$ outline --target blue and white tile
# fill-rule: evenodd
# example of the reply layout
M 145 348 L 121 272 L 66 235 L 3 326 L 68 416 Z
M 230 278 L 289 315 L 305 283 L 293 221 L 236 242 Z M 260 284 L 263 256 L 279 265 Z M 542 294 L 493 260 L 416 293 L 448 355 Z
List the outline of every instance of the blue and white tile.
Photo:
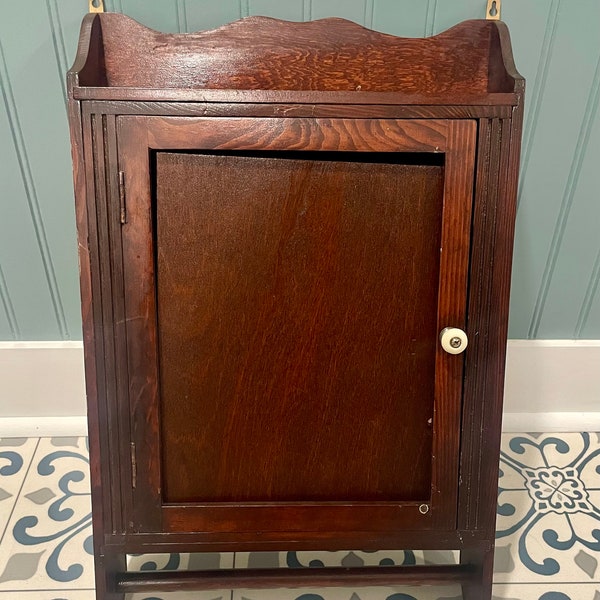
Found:
M 600 585 L 596 583 L 592 584 L 529 584 L 513 583 L 513 584 L 494 585 L 493 600 L 600 600 Z
M 318 589 L 298 591 L 280 590 L 274 590 L 267 592 L 250 590 L 233 592 L 233 600 L 462 600 L 462 593 L 459 586 L 410 586 L 394 588 L 366 588 L 350 590 L 333 588 L 329 590 Z M 492 600 L 600 600 L 600 586 L 593 584 L 571 585 L 509 584 L 494 587 Z
M 3 538 L 12 510 L 15 505 L 38 442 L 37 438 L 0 438 L 0 542 Z
M 505 436 L 501 454 L 497 523 L 497 555 L 495 581 L 499 583 L 518 582 L 583 582 L 596 582 L 600 577 L 600 435 L 596 433 L 574 433 L 570 434 L 524 434 Z
M 93 589 L 85 590 L 53 591 L 42 590 L 24 591 L 18 589 L 5 592 L 0 592 L 0 600 L 96 600 L 95 592 Z
M 234 567 L 234 553 L 172 553 L 170 554 L 135 554 L 127 556 L 127 570 L 132 572 L 153 571 L 196 570 L 208 570 L 229 569 Z
M 194 591 L 182 592 L 175 592 L 143 594 L 138 593 L 130 594 L 126 594 L 125 600 L 231 600 L 232 594 L 230 590 L 215 590 L 217 591 L 203 592 Z
M 0 592 L 18 589 L 24 592 L 30 590 L 90 590 L 94 587 L 91 529 L 90 490 L 88 453 L 85 438 L 42 438 L 39 442 L 17 503 L 10 519 L 0 555 Z
M 451 552 L 395 551 L 383 551 L 369 552 L 368 551 L 342 551 L 332 552 L 328 551 L 280 552 L 238 552 L 235 556 L 235 568 L 267 568 L 286 567 L 291 568 L 314 567 L 341 567 L 392 566 L 406 566 L 428 564 L 456 564 L 459 554 Z
M 159 554 L 127 555 L 127 569 L 132 572 L 151 571 L 196 570 L 207 570 L 228 569 L 234 567 L 234 553 L 173 553 L 169 554 Z M 126 600 L 231 600 L 231 590 L 227 590 L 204 592 L 157 592 L 150 595 L 146 593 L 135 593 L 126 595 Z
M 600 600 L 600 454 L 600 434 L 524 434 L 504 436 L 502 449 L 494 596 L 498 600 Z M 93 586 L 87 449 L 83 438 L 0 440 L 0 489 L 5 491 L 3 500 L 0 493 L 0 525 L 10 519 L 0 549 L 0 600 L 93 600 Z M 396 564 L 452 563 L 457 555 L 447 552 L 346 552 L 297 552 L 217 554 L 183 554 L 130 556 L 128 565 L 131 570 L 241 568 L 319 566 L 352 566 Z M 131 600 L 163 599 L 170 600 L 343 600 L 452 600 L 461 598 L 459 588 L 349 588 L 295 590 L 186 592 L 130 595 Z
M 403 586 L 401 587 L 373 587 L 349 589 L 345 588 L 314 589 L 294 590 L 242 590 L 234 591 L 233 600 L 462 600 L 460 586 Z

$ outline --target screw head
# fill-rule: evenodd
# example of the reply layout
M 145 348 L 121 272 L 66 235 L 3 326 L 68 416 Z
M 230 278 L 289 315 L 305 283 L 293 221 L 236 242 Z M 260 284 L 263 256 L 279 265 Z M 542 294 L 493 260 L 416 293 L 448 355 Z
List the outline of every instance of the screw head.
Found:
M 462 340 L 458 337 L 452 337 L 450 341 L 450 345 L 454 348 L 459 348 L 462 344 Z

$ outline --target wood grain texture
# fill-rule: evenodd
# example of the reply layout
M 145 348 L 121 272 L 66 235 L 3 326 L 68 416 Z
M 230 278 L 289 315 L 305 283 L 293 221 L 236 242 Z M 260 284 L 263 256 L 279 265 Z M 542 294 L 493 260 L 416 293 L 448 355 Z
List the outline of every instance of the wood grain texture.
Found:
M 93 512 L 95 583 L 98 596 L 106 600 L 122 600 L 111 592 L 114 573 L 125 569 L 125 555 L 107 552 L 103 548 L 104 537 L 119 531 L 113 524 L 119 521 L 119 514 L 115 514 L 115 503 L 119 496 L 111 493 L 120 454 L 109 450 L 114 443 L 105 424 L 111 422 L 109 397 L 106 388 L 105 341 L 103 334 L 103 301 L 101 271 L 101 255 L 104 250 L 99 244 L 100 230 L 105 229 L 106 223 L 97 219 L 97 200 L 103 196 L 103 190 L 99 188 L 95 168 L 82 170 L 79 166 L 97 164 L 99 169 L 104 169 L 104 156 L 98 153 L 97 135 L 102 135 L 102 127 L 98 133 L 97 116 L 87 116 L 82 122 L 79 103 L 69 99 L 69 112 L 73 153 L 76 211 L 78 234 L 85 366 L 90 456 L 97 458 L 90 461 L 91 490 L 92 501 L 95 506 L 102 506 L 103 510 Z M 109 301 L 104 296 L 104 303 Z
M 490 27 L 474 26 L 466 33 L 467 26 L 446 35 L 447 40 L 432 38 L 421 44 L 376 33 L 340 19 L 303 23 L 293 23 L 258 17 L 251 17 L 209 32 L 185 35 L 187 54 L 185 61 L 178 51 L 178 37 L 151 31 L 121 16 L 106 14 L 101 16 L 105 60 L 108 85 L 112 87 L 139 87 L 140 75 L 146 86 L 158 88 L 256 89 L 371 91 L 403 91 L 417 93 L 442 94 L 459 86 L 454 72 L 464 79 L 463 91 L 478 92 L 487 92 L 487 47 L 489 43 Z M 430 70 L 416 71 L 408 65 L 414 64 L 414 52 L 417 44 L 420 58 L 429 58 Z M 135 46 L 130 43 L 131 38 L 136 40 Z
M 474 177 L 474 165 L 476 145 L 476 123 L 472 121 L 452 121 L 449 128 L 446 155 L 443 224 L 439 279 L 438 312 L 438 335 L 446 327 L 457 327 L 467 331 L 470 336 L 471 332 L 467 325 L 467 289 Z M 454 447 L 460 443 L 461 410 L 464 355 L 452 355 L 443 351 L 438 343 L 435 374 L 436 382 L 436 393 L 442 401 L 435 403 L 433 461 L 438 467 L 435 471 L 438 477 L 434 482 L 432 493 L 447 502 L 449 492 L 456 498 L 458 487 L 458 459 L 446 452 L 447 448 Z
M 128 290 L 128 302 L 132 307 L 147 306 L 149 281 L 153 282 L 154 258 L 148 240 L 152 239 L 152 206 L 148 149 L 235 148 L 262 148 L 271 152 L 286 148 L 327 151 L 343 148 L 353 154 L 360 150 L 445 150 L 453 170 L 445 172 L 444 195 L 444 225 L 441 242 L 443 249 L 441 274 L 436 276 L 452 296 L 441 302 L 435 326 L 431 331 L 430 343 L 437 347 L 437 332 L 451 321 L 464 322 L 468 235 L 468 217 L 470 213 L 469 168 L 464 171 L 452 144 L 459 141 L 471 144 L 472 157 L 474 139 L 446 139 L 443 133 L 448 125 L 441 121 L 368 121 L 351 124 L 344 120 L 290 120 L 139 118 L 119 118 L 119 132 L 121 140 L 121 168 L 126 171 L 127 197 L 137 201 L 128 203 L 128 222 L 124 229 L 125 254 L 139 263 L 138 272 L 130 278 L 135 282 Z M 445 490 L 444 501 L 432 501 L 430 515 L 434 522 L 445 523 L 455 520 L 455 504 L 449 500 L 455 496 L 456 482 L 451 475 L 457 471 L 457 456 L 447 448 L 458 447 L 460 391 L 460 377 L 440 375 L 436 379 L 435 403 L 439 412 L 435 418 L 444 441 L 439 447 L 433 485 L 435 490 Z M 135 400 L 134 418 L 156 421 L 158 412 L 156 402 L 158 351 L 154 353 L 147 348 L 156 348 L 154 313 L 130 313 L 126 319 L 134 327 L 128 335 L 137 341 L 129 352 L 143 351 L 143 359 L 135 357 L 137 379 L 131 382 L 130 393 Z M 146 486 L 143 479 L 138 482 L 139 507 L 144 507 L 145 525 L 139 525 L 141 531 L 154 531 L 161 521 L 160 500 L 161 489 L 159 436 L 148 431 L 138 442 L 146 451 L 138 453 L 139 466 L 143 473 L 153 473 Z M 462 357 L 454 357 L 450 364 L 437 349 L 437 373 L 461 373 Z M 186 221 L 195 221 L 189 208 L 177 208 L 172 214 L 187 214 Z M 457 131 L 474 131 L 474 123 L 465 122 Z M 199 508 L 187 510 L 190 519 L 198 520 Z M 225 211 L 227 227 L 231 227 L 231 216 Z M 397 311 L 405 316 L 411 312 L 399 307 Z M 398 286 L 405 286 L 399 269 Z M 169 382 L 178 381 L 178 376 L 171 376 Z M 184 287 L 179 286 L 176 293 L 184 293 Z M 383 126 L 388 134 L 386 138 L 381 133 Z M 228 194 L 237 188 L 233 185 L 228 188 Z M 199 230 L 200 221 L 190 230 Z M 176 397 L 186 396 L 182 389 Z M 211 391 L 206 399 L 215 399 Z M 235 228 L 227 235 L 235 235 Z M 154 507 L 150 518 L 150 504 Z M 348 131 L 355 132 L 350 139 Z M 222 197 L 225 189 L 216 195 Z M 258 435 L 256 427 L 251 432 Z M 249 173 L 245 181 L 251 181 Z
M 365 567 L 358 569 L 351 569 L 340 567 L 296 569 L 254 569 L 164 573 L 120 573 L 116 580 L 116 589 L 122 592 L 130 592 L 188 590 L 259 589 L 279 588 L 292 589 L 308 587 L 335 587 L 383 585 L 387 586 L 417 584 L 425 580 L 431 585 L 470 581 L 474 578 L 475 572 L 470 566 L 450 565 L 446 566 L 385 567 Z
M 509 105 L 408 105 L 368 103 L 362 104 L 339 104 L 305 103 L 301 104 L 274 102 L 258 103 L 254 101 L 246 103 L 224 102 L 206 102 L 116 101 L 87 101 L 83 103 L 83 112 L 128 115 L 164 115 L 196 117 L 307 117 L 316 118 L 320 117 L 413 119 L 433 118 L 440 119 L 475 119 L 485 117 L 511 118 L 513 108 Z
M 160 35 L 116 15 L 85 20 L 77 66 L 69 78 L 74 147 L 78 147 L 77 125 L 83 130 L 86 189 L 79 184 L 78 201 L 87 200 L 87 223 L 79 221 L 89 273 L 82 271 L 90 386 L 93 495 L 95 504 L 96 568 L 100 597 L 121 600 L 125 589 L 204 585 L 198 576 L 124 577 L 124 553 L 145 552 L 440 548 L 463 550 L 462 566 L 450 573 L 431 573 L 432 580 L 470 575 L 463 588 L 467 598 L 490 597 L 504 353 L 523 85 L 515 69 L 505 27 L 473 21 L 428 40 L 409 40 L 377 34 L 339 20 L 299 25 L 252 18 L 211 32 L 182 36 Z M 436 334 L 447 324 L 466 328 L 472 341 L 465 355 L 452 357 L 439 350 Z M 137 38 L 126 61 L 115 58 L 128 33 Z M 400 415 L 398 387 L 409 391 L 410 407 Z M 240 54 L 254 29 L 265 41 Z M 385 573 L 354 573 L 375 583 L 387 582 Z M 423 516 L 418 508 L 428 490 L 430 510 Z M 386 575 L 426 580 L 426 572 Z M 119 170 L 124 172 L 125 196 L 119 195 Z M 264 62 L 278 46 L 283 59 Z M 134 54 L 157 44 L 155 56 Z M 341 447 L 354 448 L 349 459 L 340 456 Z M 389 74 L 380 66 L 383 55 L 390 60 Z M 279 582 L 279 574 L 268 575 L 261 583 Z M 412 354 L 412 341 L 428 340 Z M 343 52 L 330 54 L 332 39 Z M 341 581 L 333 572 L 323 583 Z M 252 573 L 247 585 L 261 585 Z M 309 49 L 308 31 L 318 46 Z M 432 429 L 422 427 L 432 414 Z
M 333 539 L 330 534 L 319 532 L 310 532 L 310 536 L 304 535 L 300 536 L 297 532 L 280 532 L 277 540 L 269 539 L 254 532 L 241 533 L 216 532 L 193 532 L 128 534 L 108 537 L 104 546 L 109 552 L 118 553 L 208 552 L 253 551 L 278 551 L 284 550 L 310 551 L 316 548 L 326 548 L 330 551 L 361 548 L 366 551 L 414 547 L 417 542 L 420 549 L 451 549 L 458 550 L 466 548 L 479 549 L 485 542 L 486 536 L 480 531 L 474 530 L 434 528 L 416 531 L 400 529 L 369 532 L 365 531 L 339 531 Z
M 444 106 L 448 105 L 448 98 L 443 95 L 435 96 L 421 93 L 395 92 L 333 91 L 244 90 L 192 89 L 168 88 L 163 89 L 122 87 L 118 88 L 90 87 L 78 87 L 73 89 L 73 98 L 83 100 L 100 100 L 197 102 L 280 103 L 309 104 L 319 103 L 367 105 L 371 104 L 394 105 L 425 105 Z M 452 96 L 452 105 L 463 106 L 484 106 L 515 105 L 518 99 L 517 93 L 504 93 L 482 94 L 457 93 Z
M 300 500 L 429 500 L 431 483 L 431 442 L 437 336 L 437 285 L 442 212 L 443 170 L 441 159 L 438 166 L 396 163 L 394 157 L 368 154 L 290 152 L 285 154 L 189 154 L 158 152 L 156 158 L 156 232 L 161 416 L 164 453 L 163 497 L 165 502 Z M 391 457 L 400 457 L 413 467 L 406 472 Z
M 316 151 L 379 152 L 442 152 L 446 149 L 448 122 L 434 119 L 422 120 L 346 119 L 273 118 L 269 119 L 237 118 L 174 118 L 148 117 L 144 124 L 137 118 L 138 127 L 146 126 L 148 130 L 148 148 L 167 150 L 185 149 L 194 150 L 210 149 L 221 150 Z
M 506 36 L 500 35 L 496 24 L 488 21 L 467 21 L 439 35 L 423 39 L 401 38 L 372 31 L 349 21 L 333 18 L 303 23 L 288 22 L 264 17 L 248 17 L 214 30 L 188 34 L 163 34 L 147 28 L 123 15 L 106 13 L 87 20 L 82 31 L 82 42 L 71 81 L 72 87 L 94 87 L 99 94 L 102 87 L 165 90 L 281 90 L 367 92 L 396 92 L 430 98 L 460 96 L 474 97 L 513 92 L 517 75 L 505 61 L 510 52 Z M 102 79 L 96 82 L 87 73 L 100 72 L 99 58 L 103 61 Z M 180 52 L 184 44 L 186 49 L 185 56 Z M 78 72 L 86 75 L 78 79 Z M 98 57 L 97 48 L 103 49 Z
M 145 520 L 153 524 L 153 530 L 160 526 L 160 463 L 152 462 L 155 457 L 154 447 L 159 433 L 158 394 L 158 383 L 156 377 L 148 374 L 156 371 L 157 361 L 155 348 L 157 339 L 155 285 L 153 263 L 153 242 L 151 214 L 132 199 L 145 197 L 149 180 L 147 161 L 140 162 L 139 153 L 130 158 L 130 145 L 119 144 L 119 171 L 126 164 L 136 166 L 127 169 L 126 179 L 127 217 L 128 222 L 138 223 L 137 227 L 124 226 L 122 230 L 122 242 L 126 333 L 128 341 L 127 348 L 127 366 L 129 374 L 126 384 L 131 426 L 131 442 L 137 444 L 126 453 L 130 460 L 132 455 L 146 457 L 150 462 L 144 472 L 147 488 L 143 490 L 131 483 L 134 502 L 140 512 L 146 515 Z M 147 147 L 148 130 L 135 121 L 132 136 Z M 141 531 L 141 526 L 132 515 L 128 527 Z

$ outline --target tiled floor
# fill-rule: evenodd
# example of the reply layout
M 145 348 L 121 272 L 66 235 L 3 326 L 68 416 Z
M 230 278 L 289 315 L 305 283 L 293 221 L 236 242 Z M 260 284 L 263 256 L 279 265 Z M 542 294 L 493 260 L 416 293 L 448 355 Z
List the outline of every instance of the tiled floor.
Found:
M 511 600 L 600 600 L 600 433 L 573 433 L 569 434 L 516 434 L 504 436 L 503 443 L 498 512 L 495 598 Z M 42 438 L 38 439 L 0 439 L 0 600 L 94 600 L 87 448 L 85 438 Z M 393 552 L 375 553 L 356 552 L 322 553 L 264 553 L 258 554 L 135 556 L 130 559 L 131 569 L 198 568 L 264 566 L 404 564 L 453 561 L 452 553 Z M 459 600 L 461 591 L 456 587 L 391 588 L 251 591 L 163 594 L 159 596 L 135 595 L 135 600 L 429 600 Z

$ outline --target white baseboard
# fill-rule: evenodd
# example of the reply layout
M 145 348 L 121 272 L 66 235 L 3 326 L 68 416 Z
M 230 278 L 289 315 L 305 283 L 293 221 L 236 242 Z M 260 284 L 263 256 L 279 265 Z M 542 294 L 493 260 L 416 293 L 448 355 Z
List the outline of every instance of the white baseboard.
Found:
M 83 362 L 83 342 L 59 342 L 0 342 L 0 437 L 22 437 L 83 435 L 86 431 L 86 409 Z
M 580 412 L 567 412 L 509 413 L 505 412 L 503 416 L 503 431 L 506 432 L 522 433 L 527 432 L 545 432 L 549 433 L 558 432 L 575 432 L 579 431 L 600 432 L 600 412 L 592 412 L 588 413 Z
M 58 437 L 87 436 L 87 416 L 57 417 L 30 417 L 0 417 L 0 437 L 22 438 L 23 437 Z
M 580 341 L 558 340 L 509 340 L 508 346 L 503 429 L 508 432 L 521 432 L 600 431 L 600 340 Z M 0 342 L 0 437 L 53 436 L 84 435 L 86 430 L 82 342 Z
M 508 344 L 504 404 L 504 415 L 503 430 L 509 432 L 537 432 L 600 431 L 600 340 L 509 340 Z

